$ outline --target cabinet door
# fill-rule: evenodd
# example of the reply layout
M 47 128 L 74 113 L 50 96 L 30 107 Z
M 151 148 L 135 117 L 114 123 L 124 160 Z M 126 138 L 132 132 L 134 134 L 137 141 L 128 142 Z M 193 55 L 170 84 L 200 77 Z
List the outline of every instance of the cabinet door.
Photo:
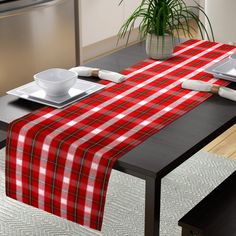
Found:
M 56 0 L 46 3 L 11 11 L 9 11 L 0 13 L 0 80 L 1 96 L 8 90 L 29 82 L 33 80 L 33 75 L 38 72 L 52 67 L 67 68 L 73 67 L 75 64 L 75 37 L 74 14 L 74 0 Z

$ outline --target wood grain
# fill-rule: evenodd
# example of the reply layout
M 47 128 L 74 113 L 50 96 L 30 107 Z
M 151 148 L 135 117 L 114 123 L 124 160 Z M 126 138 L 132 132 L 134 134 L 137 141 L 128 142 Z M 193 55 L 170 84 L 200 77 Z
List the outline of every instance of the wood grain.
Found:
M 218 137 L 205 147 L 202 149 L 205 151 L 212 152 L 216 154 L 221 155 L 228 158 L 236 160 L 236 125 L 233 126 L 221 135 Z

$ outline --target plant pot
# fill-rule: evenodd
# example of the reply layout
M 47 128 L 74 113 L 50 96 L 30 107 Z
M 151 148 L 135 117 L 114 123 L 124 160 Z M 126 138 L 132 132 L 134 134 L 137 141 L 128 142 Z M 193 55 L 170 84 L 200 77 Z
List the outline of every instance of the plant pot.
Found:
M 157 59 L 161 60 L 166 59 L 172 56 L 174 47 L 175 45 L 174 41 L 175 41 L 172 35 L 159 36 L 152 34 L 147 34 L 146 41 L 146 51 L 147 55 L 153 59 Z

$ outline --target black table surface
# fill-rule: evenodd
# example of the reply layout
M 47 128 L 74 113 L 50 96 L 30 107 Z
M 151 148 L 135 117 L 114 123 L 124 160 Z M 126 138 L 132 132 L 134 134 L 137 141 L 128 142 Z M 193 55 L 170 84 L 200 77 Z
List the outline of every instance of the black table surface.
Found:
M 235 124 L 236 118 L 236 102 L 231 101 L 214 95 L 192 110 L 158 132 L 120 158 L 116 163 L 114 168 L 122 171 L 128 173 L 144 178 L 144 176 L 155 176 L 162 177 L 168 173 L 184 161 L 211 141 L 228 128 Z M 85 65 L 119 72 L 125 68 L 134 64 L 147 57 L 145 51 L 143 42 L 134 45 L 118 51 L 110 55 L 98 59 Z M 43 106 L 38 104 L 20 99 L 10 95 L 7 95 L 0 98 L 0 128 L 6 130 L 9 123 L 15 119 Z M 236 83 L 231 83 L 229 87 L 236 89 Z

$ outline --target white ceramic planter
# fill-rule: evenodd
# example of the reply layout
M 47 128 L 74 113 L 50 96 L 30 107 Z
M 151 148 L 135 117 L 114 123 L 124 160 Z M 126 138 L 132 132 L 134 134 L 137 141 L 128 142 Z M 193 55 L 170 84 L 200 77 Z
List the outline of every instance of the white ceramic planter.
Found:
M 153 59 L 156 59 L 161 60 L 166 59 L 172 56 L 174 47 L 175 45 L 175 41 L 171 35 L 159 36 L 154 35 L 152 34 L 148 34 L 146 38 L 146 51 L 147 55 Z

